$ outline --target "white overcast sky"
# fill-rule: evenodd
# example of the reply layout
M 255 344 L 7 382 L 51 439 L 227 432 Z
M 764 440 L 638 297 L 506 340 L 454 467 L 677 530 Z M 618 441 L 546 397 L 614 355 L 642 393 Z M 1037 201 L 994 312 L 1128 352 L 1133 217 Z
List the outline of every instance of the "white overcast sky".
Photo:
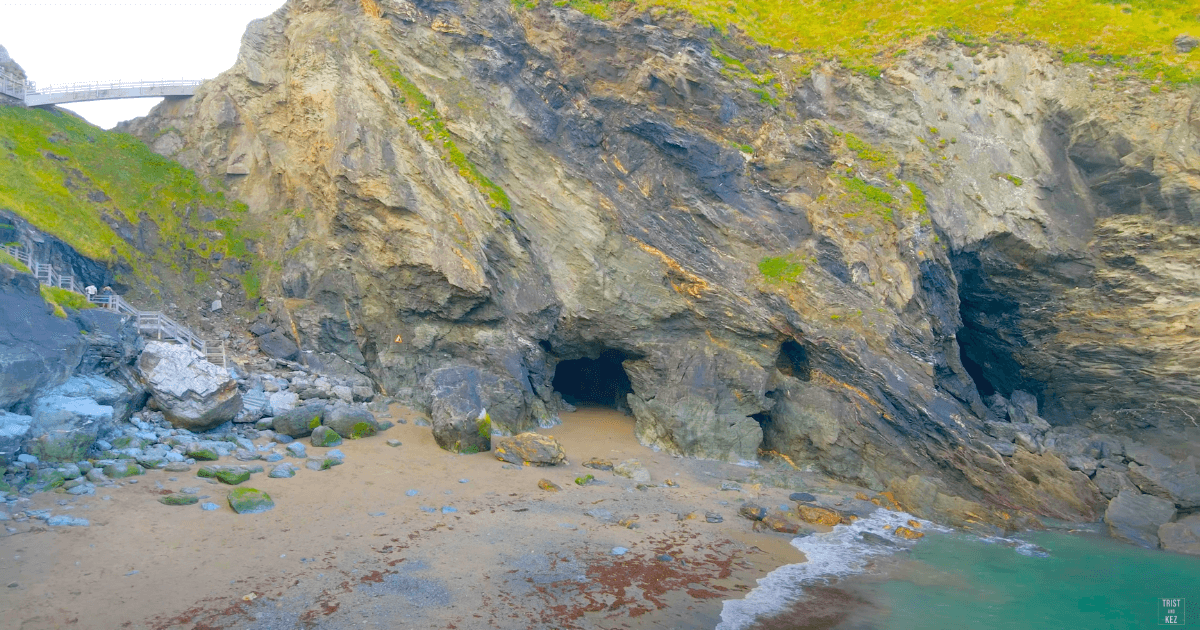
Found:
M 151 0 L 0 0 L 0 43 L 25 70 L 29 78 L 41 86 L 80 81 L 186 79 L 212 78 L 235 63 L 242 36 L 249 21 L 268 15 L 284 4 L 283 0 L 229 0 L 225 1 L 183 0 L 174 3 Z M 99 127 L 110 128 L 118 122 L 146 114 L 160 99 L 125 99 L 65 105 Z

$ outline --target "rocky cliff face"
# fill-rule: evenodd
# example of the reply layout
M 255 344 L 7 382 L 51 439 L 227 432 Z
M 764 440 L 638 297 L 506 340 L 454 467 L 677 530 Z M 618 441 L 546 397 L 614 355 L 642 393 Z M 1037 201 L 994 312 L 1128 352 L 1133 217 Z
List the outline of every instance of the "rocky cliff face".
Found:
M 1033 436 L 1013 454 L 984 424 L 1016 417 L 984 404 L 982 395 L 1031 391 L 1051 424 L 1091 423 L 1115 431 L 1185 423 L 1197 410 L 1200 220 L 1200 110 L 1195 89 L 1155 93 L 1095 68 L 1057 64 L 1045 50 L 1005 45 L 970 49 L 948 41 L 929 43 L 874 79 L 827 66 L 796 73 L 787 56 L 669 17 L 633 13 L 602 23 L 568 8 L 517 9 L 508 1 L 296 0 L 249 27 L 237 65 L 187 100 L 168 101 L 127 129 L 204 176 L 223 177 L 254 216 L 277 230 L 261 251 L 275 266 L 263 285 L 277 323 L 326 369 L 366 371 L 385 392 L 424 402 L 463 373 L 497 428 L 514 431 L 551 419 L 562 402 L 554 374 L 569 361 L 592 359 L 621 367 L 600 390 L 635 414 L 640 441 L 688 456 L 753 460 L 762 448 L 875 488 L 915 473 L 935 473 L 956 493 L 1069 518 L 1095 516 L 1098 494 L 1085 474 L 1068 469 Z

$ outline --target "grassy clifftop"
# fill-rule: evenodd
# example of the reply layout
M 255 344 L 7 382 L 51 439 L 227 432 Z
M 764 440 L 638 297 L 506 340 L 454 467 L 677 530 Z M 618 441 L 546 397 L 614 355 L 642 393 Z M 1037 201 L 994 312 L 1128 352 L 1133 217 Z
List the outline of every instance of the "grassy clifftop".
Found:
M 245 206 L 226 198 L 219 185 L 205 185 L 192 171 L 151 151 L 146 145 L 131 135 L 101 130 L 65 112 L 0 106 L 0 207 L 20 216 L 38 228 L 61 239 L 89 258 L 132 270 L 139 283 L 155 287 L 165 275 L 174 275 L 202 285 L 212 274 L 234 262 L 249 298 L 257 298 L 257 265 L 248 247 L 255 235 L 241 224 Z
M 1172 41 L 1181 32 L 1200 37 L 1200 4 L 1191 0 L 935 0 L 561 0 L 554 4 L 571 6 L 600 19 L 612 17 L 624 8 L 683 11 L 725 33 L 733 26 L 757 42 L 804 55 L 810 61 L 837 59 L 847 67 L 875 71 L 931 34 L 943 31 L 966 45 L 979 45 L 990 40 L 1046 44 L 1060 51 L 1066 61 L 1114 64 L 1127 68 L 1131 75 L 1171 83 L 1200 82 L 1200 48 L 1184 55 L 1176 52 Z M 536 7 L 540 0 L 514 0 L 515 5 L 526 8 Z

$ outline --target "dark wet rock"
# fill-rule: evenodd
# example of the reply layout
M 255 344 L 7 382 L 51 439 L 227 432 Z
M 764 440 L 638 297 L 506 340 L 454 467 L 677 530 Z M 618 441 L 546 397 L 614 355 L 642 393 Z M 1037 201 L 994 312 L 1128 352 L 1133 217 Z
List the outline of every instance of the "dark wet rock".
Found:
M 327 409 L 325 403 L 316 403 L 307 405 L 276 415 L 273 424 L 273 429 L 278 433 L 297 438 L 309 436 L 314 429 L 322 425 Z
M 435 440 L 441 448 L 457 452 L 482 452 L 490 450 L 493 430 L 503 428 L 510 430 L 524 428 L 528 417 L 519 388 L 509 379 L 503 379 L 483 370 L 467 367 L 452 367 L 438 370 L 430 374 L 424 381 L 430 397 L 429 407 Z
M 523 465 L 552 466 L 565 463 L 566 459 L 564 450 L 557 440 L 550 436 L 529 432 L 510 437 L 498 437 L 492 442 L 493 450 L 497 458 L 512 464 Z
M 1130 490 L 1123 490 L 1109 504 L 1104 516 L 1110 536 L 1119 540 L 1147 548 L 1157 548 L 1159 544 L 1158 531 L 1162 525 L 1171 521 L 1177 513 L 1174 504 L 1167 500 Z
M 9 409 L 19 403 L 29 400 L 39 391 L 64 382 L 80 364 L 87 342 L 80 333 L 81 327 L 73 320 L 56 317 L 40 294 L 39 285 L 32 275 L 19 272 L 6 265 L 0 265 L 0 409 Z
M 274 330 L 256 339 L 261 353 L 273 358 L 286 361 L 296 361 L 299 357 L 299 349 L 295 342 L 280 330 Z
M 801 492 L 797 492 L 789 495 L 789 500 L 796 502 L 808 502 L 810 503 L 816 501 L 816 497 L 809 493 Z
M 754 521 L 761 521 L 767 514 L 767 509 L 759 505 L 747 503 L 739 508 L 739 515 Z
M 721 515 L 713 512 L 705 512 L 705 518 L 706 522 L 711 523 L 722 523 L 724 519 Z
M 865 542 L 872 544 L 890 547 L 895 547 L 896 543 L 886 537 L 867 531 L 865 531 L 860 534 L 860 538 Z

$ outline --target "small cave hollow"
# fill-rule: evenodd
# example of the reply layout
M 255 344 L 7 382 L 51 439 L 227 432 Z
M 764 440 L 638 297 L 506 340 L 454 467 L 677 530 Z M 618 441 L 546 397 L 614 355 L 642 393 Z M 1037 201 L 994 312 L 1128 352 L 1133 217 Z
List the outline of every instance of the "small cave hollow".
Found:
M 996 393 L 996 388 L 985 376 L 983 367 L 970 357 L 961 334 L 959 340 L 960 359 L 963 366 L 973 381 L 980 395 L 986 397 Z
M 631 383 L 622 363 L 630 357 L 619 350 L 606 350 L 596 358 L 584 358 L 561 361 L 557 364 L 552 382 L 554 389 L 561 394 L 565 401 L 576 406 L 606 407 L 628 412 L 627 395 L 633 392 Z
M 811 378 L 811 368 L 806 349 L 800 344 L 794 340 L 789 339 L 782 344 L 774 366 L 783 374 L 808 382 Z

